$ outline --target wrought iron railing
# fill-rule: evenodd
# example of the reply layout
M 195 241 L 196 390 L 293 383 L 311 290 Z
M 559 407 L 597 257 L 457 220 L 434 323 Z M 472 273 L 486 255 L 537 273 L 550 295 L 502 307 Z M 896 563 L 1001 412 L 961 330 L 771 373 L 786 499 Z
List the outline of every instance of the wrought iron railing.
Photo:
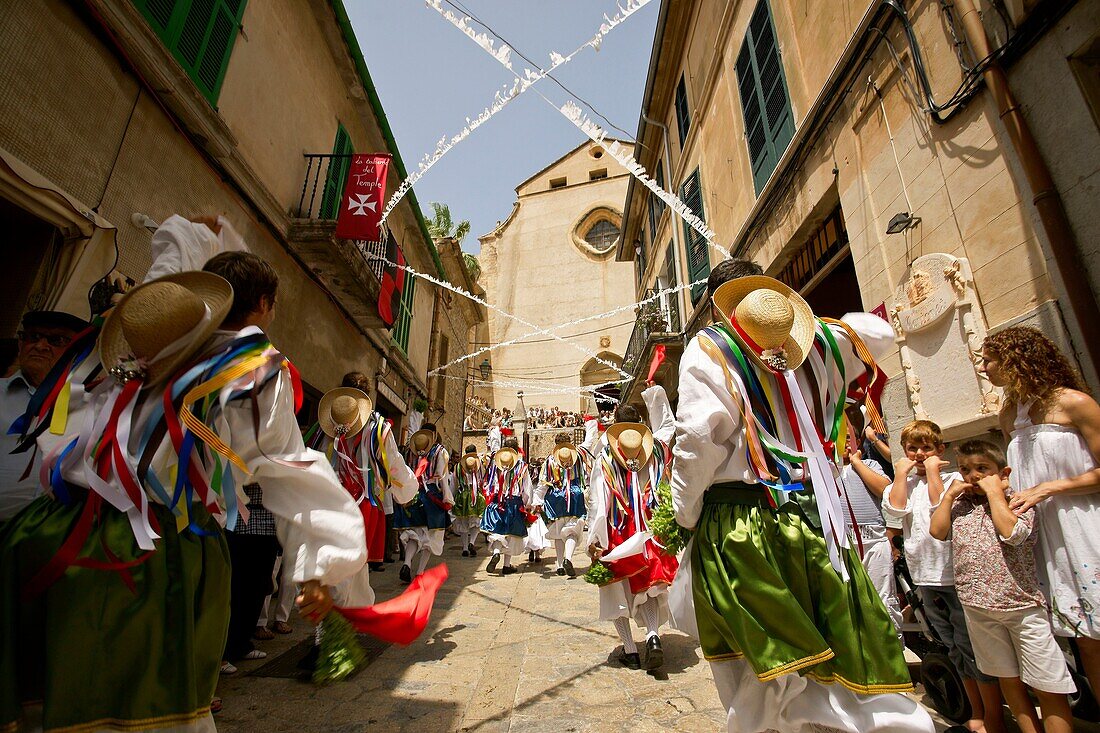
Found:
M 674 295 L 668 295 L 643 306 L 630 337 L 624 358 L 623 370 L 633 374 L 646 350 L 650 336 L 655 333 L 676 334 L 680 333 L 682 327 L 678 302 Z M 649 300 L 658 292 L 655 288 L 645 291 L 644 300 Z
M 293 216 L 303 219 L 336 220 L 352 156 L 351 154 L 308 154 L 304 155 L 307 166 L 299 201 Z

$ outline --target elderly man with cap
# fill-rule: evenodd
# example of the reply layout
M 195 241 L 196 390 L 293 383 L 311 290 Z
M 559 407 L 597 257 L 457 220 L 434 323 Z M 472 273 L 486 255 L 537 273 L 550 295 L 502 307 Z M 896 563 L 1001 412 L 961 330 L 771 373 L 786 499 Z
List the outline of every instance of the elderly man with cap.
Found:
M 656 435 L 640 419 L 639 411 L 632 405 L 622 403 L 616 411 L 616 422 L 608 427 L 593 466 L 589 500 L 588 553 L 593 559 L 606 565 L 613 575 L 613 581 L 600 586 L 600 620 L 611 620 L 624 646 L 618 661 L 633 670 L 643 666 L 630 624 L 632 618 L 647 629 L 645 669 L 651 671 L 663 665 L 663 651 L 659 635 L 659 627 L 668 620 L 668 589 L 677 571 L 677 559 L 654 542 L 649 523 L 657 503 L 657 488 L 666 477 L 670 454 L 666 441 L 673 431 L 668 419 L 670 410 L 663 388 L 652 386 L 643 393 L 651 419 L 661 427 Z
M 890 348 L 894 335 L 886 322 L 866 314 L 848 314 L 843 322 L 816 319 L 807 303 L 784 283 L 759 275 L 759 268 L 749 261 L 730 260 L 714 268 L 708 287 L 717 322 L 693 337 L 680 363 L 679 398 L 671 487 L 677 522 L 695 532 L 680 575 L 690 583 L 689 608 L 673 607 L 678 627 L 697 634 L 727 712 L 727 728 L 732 733 L 827 731 L 911 731 L 932 732 L 933 723 L 923 708 L 902 693 L 912 685 L 891 621 L 846 534 L 837 467 L 844 437 L 844 407 L 850 381 L 874 372 L 874 356 Z
M 463 457 L 459 460 L 453 471 L 452 482 L 454 489 L 455 502 L 453 512 L 455 518 L 454 527 L 460 539 L 463 556 L 477 557 L 477 551 L 475 547 L 481 520 L 486 504 L 485 495 L 486 465 L 473 444 L 466 446 Z
M 10 377 L 0 378 L 0 524 L 12 517 L 41 493 L 38 469 L 41 463 L 41 453 L 34 450 L 12 454 L 19 442 L 19 435 L 7 433 L 15 421 L 27 411 L 28 404 L 43 381 L 77 334 L 87 328 L 89 324 L 76 316 L 57 311 L 32 311 L 24 314 L 18 334 L 17 369 Z
M 104 726 L 146 730 L 207 731 L 214 728 L 210 712 L 228 623 L 230 568 L 219 516 L 230 529 L 248 516 L 238 488 L 249 480 L 264 486 L 264 505 L 273 515 L 293 581 L 302 587 L 297 603 L 306 617 L 318 621 L 333 608 L 329 587 L 359 572 L 366 559 L 362 518 L 323 455 L 306 449 L 295 418 L 296 380 L 284 357 L 273 348 L 263 331 L 273 320 L 278 277 L 268 263 L 248 253 L 224 253 L 207 264 L 208 272 L 186 272 L 160 278 L 129 291 L 106 317 L 94 355 L 72 359 L 70 411 L 60 402 L 47 403 L 28 429 L 32 434 L 38 422 L 68 422 L 63 436 L 38 437 L 53 495 L 38 497 L 0 532 L 0 729 L 16 728 L 25 702 L 41 701 L 42 728 L 92 730 Z
M 518 572 L 510 562 L 510 558 L 523 552 L 527 535 L 526 518 L 535 499 L 529 470 L 520 453 L 517 438 L 509 437 L 504 440 L 500 449 L 493 455 L 486 482 L 486 507 L 481 522 L 481 531 L 487 534 L 492 556 L 486 568 L 488 572 L 493 572 L 502 561 L 501 576 Z
M 554 542 L 556 557 L 556 574 L 575 577 L 576 573 L 571 559 L 578 543 L 584 534 L 589 477 L 581 455 L 568 433 L 562 432 L 555 435 L 555 447 L 545 460 L 537 491 L 538 503 L 548 524 L 546 537 Z
M 396 503 L 394 507 L 394 526 L 399 530 L 399 540 L 403 549 L 403 563 L 399 576 L 402 582 L 407 583 L 424 572 L 432 555 L 441 556 L 444 547 L 445 531 L 450 520 L 449 513 L 454 504 L 449 469 L 449 454 L 442 444 L 433 422 L 425 424 L 411 436 L 409 446 L 415 467 L 414 471 L 419 489 L 417 496 L 404 504 Z

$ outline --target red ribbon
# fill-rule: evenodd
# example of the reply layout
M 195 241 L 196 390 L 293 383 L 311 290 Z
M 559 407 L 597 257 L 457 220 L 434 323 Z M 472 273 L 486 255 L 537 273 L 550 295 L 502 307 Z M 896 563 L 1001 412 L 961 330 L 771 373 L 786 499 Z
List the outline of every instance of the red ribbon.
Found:
M 294 399 L 294 411 L 296 415 L 299 412 L 302 406 L 304 398 L 304 392 L 300 373 L 290 360 L 283 357 L 290 375 Z
M 419 459 L 416 467 L 414 472 L 417 479 L 420 479 L 427 470 L 428 468 L 428 462 L 427 458 L 422 456 Z
M 651 362 L 646 382 L 652 381 L 655 375 L 657 370 L 666 357 L 666 346 L 663 344 L 659 344 L 655 346 L 653 358 Z
M 413 580 L 409 587 L 400 595 L 393 599 L 362 608 L 334 608 L 346 618 L 358 632 L 369 634 L 384 641 L 401 645 L 408 645 L 418 638 L 427 626 L 438 590 L 449 576 L 446 564 L 442 564 L 429 569 Z

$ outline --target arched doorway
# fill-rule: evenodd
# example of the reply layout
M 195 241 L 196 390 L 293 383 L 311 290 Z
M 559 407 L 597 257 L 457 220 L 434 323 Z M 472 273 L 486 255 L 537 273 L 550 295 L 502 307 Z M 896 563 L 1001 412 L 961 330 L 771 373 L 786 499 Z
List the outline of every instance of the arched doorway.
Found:
M 588 387 L 596 385 L 605 385 L 598 390 L 602 397 L 596 398 L 586 395 L 580 396 L 580 409 L 582 413 L 598 414 L 601 409 L 613 409 L 619 394 L 619 385 L 606 385 L 605 383 L 618 381 L 622 377 L 616 370 L 601 363 L 595 358 L 591 358 L 582 367 L 579 373 L 579 384 L 583 387 Z M 599 359 L 609 363 L 621 366 L 622 362 L 622 357 L 609 351 L 603 351 L 598 354 Z

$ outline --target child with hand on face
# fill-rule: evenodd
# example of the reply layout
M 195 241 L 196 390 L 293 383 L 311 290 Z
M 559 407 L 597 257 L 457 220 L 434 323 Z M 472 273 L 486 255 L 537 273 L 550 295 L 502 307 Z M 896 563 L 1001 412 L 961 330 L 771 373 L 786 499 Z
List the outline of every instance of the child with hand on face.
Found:
M 1022 733 L 1068 733 L 1073 727 L 1067 694 L 1076 691 L 1047 617 L 1033 552 L 1036 539 L 1034 509 L 1029 509 L 1018 516 L 1010 509 L 1009 469 L 1003 450 L 985 441 L 975 440 L 964 443 L 956 452 L 963 480 L 950 486 L 931 518 L 930 534 L 940 540 L 952 539 L 955 586 L 975 652 L 977 665 L 983 673 L 995 676 Z M 1042 713 L 1041 724 L 1024 684 L 1034 688 Z
M 901 523 L 907 564 L 922 601 L 928 621 L 948 649 L 948 655 L 960 673 L 972 710 L 971 718 L 966 725 L 969 730 L 1004 733 L 1001 697 L 996 678 L 982 673 L 977 666 L 962 607 L 956 594 L 951 543 L 933 537 L 929 530 L 932 514 L 940 505 L 946 492 L 964 483 L 959 472 L 942 473 L 948 464 L 943 458 L 946 447 L 938 424 L 925 420 L 915 420 L 904 427 L 901 433 L 901 442 L 905 456 L 896 462 L 894 482 L 884 491 L 882 506 L 884 515 Z

